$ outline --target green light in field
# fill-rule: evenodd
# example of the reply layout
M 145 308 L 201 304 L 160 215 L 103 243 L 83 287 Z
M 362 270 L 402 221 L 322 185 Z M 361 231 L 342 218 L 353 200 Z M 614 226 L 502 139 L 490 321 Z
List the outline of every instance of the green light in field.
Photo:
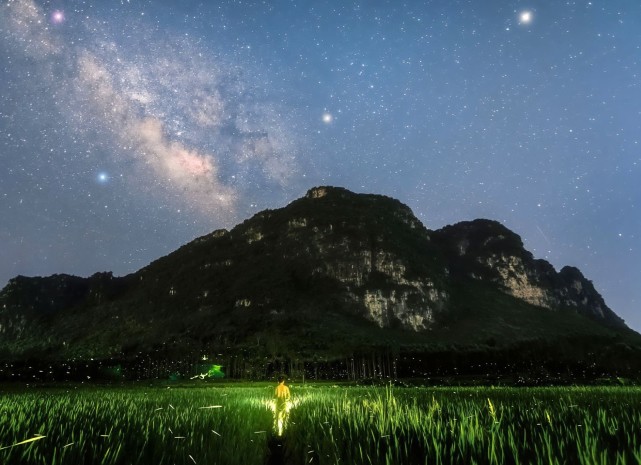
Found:
M 218 378 L 222 378 L 226 375 L 221 370 L 222 366 L 220 365 L 212 365 L 207 374 L 208 374 L 209 377 Z
M 200 379 L 211 378 L 223 378 L 226 376 L 222 370 L 222 365 L 211 364 L 213 365 L 199 365 L 199 371 L 204 371 L 206 372 L 191 377 L 191 379 L 200 378 Z

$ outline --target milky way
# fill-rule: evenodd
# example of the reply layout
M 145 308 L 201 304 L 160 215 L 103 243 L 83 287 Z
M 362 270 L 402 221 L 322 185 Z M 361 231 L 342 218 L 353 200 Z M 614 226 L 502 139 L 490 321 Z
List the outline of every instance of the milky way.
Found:
M 137 20 L 127 27 L 137 35 L 126 47 L 119 46 L 109 30 L 98 22 L 86 20 L 84 33 L 93 38 L 86 43 L 65 38 L 43 23 L 47 13 L 30 0 L 9 3 L 5 11 L 15 45 L 33 58 L 36 78 L 50 88 L 50 94 L 58 94 L 58 110 L 85 142 L 96 135 L 107 154 L 132 169 L 135 185 L 144 184 L 158 195 L 176 199 L 176 204 L 198 209 L 221 220 L 233 212 L 237 193 L 230 180 L 221 178 L 221 165 L 238 175 L 246 164 L 256 165 L 265 179 L 285 184 L 295 168 L 295 152 L 286 130 L 285 119 L 275 114 L 268 104 L 261 104 L 246 96 L 248 85 L 214 59 L 205 58 L 206 51 L 183 38 L 161 38 L 146 30 L 146 25 Z M 64 14 L 57 9 L 51 15 L 51 23 L 62 26 Z
M 577 265 L 604 295 L 606 302 L 632 326 L 641 329 L 640 251 L 641 153 L 641 6 L 634 2 L 612 2 L 336 1 L 102 2 L 14 0 L 0 5 L 0 210 L 0 286 L 16 274 L 39 275 L 63 272 L 85 275 L 104 270 L 125 274 L 215 228 L 228 228 L 261 209 L 281 207 L 315 185 L 328 184 L 393 196 L 408 204 L 429 229 L 479 217 L 497 219 L 522 236 L 528 249 L 556 266 Z

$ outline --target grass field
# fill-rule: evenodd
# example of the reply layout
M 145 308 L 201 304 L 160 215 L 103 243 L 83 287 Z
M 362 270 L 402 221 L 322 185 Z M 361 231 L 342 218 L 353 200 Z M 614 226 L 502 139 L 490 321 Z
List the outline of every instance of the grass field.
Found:
M 641 389 L 632 387 L 505 388 L 352 387 L 293 383 L 289 417 L 280 438 L 275 432 L 271 398 L 274 386 L 265 384 L 231 385 L 201 384 L 195 387 L 75 387 L 0 391 L 0 464 L 82 465 L 143 464 L 305 464 L 559 464 L 613 465 L 641 463 Z

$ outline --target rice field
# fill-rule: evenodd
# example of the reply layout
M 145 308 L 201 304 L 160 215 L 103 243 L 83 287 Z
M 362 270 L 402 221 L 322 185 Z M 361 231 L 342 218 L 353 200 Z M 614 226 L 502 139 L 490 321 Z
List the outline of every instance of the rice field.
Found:
M 289 383 L 293 398 L 280 437 L 275 422 L 272 384 L 218 385 L 201 383 L 196 387 L 83 387 L 12 390 L 0 389 L 0 464 L 55 465 L 214 464 L 226 465 L 279 464 L 560 464 L 611 465 L 641 463 L 641 388 L 629 387 L 498 388 L 486 387 L 356 387 Z

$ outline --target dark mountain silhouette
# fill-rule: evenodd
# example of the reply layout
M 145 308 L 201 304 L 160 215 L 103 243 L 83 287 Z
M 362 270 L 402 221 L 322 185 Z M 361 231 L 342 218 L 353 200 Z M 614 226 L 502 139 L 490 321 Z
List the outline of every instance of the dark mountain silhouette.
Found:
M 143 364 L 142 360 L 163 361 L 165 371 L 202 356 L 218 358 L 234 376 L 259 376 L 274 366 L 305 370 L 312 365 L 347 376 L 386 374 L 422 375 L 455 368 L 470 371 L 472 366 L 505 370 L 564 369 L 629 373 L 639 369 L 641 337 L 625 325 L 577 268 L 565 267 L 558 273 L 547 261 L 534 259 L 524 248 L 520 237 L 499 223 L 482 219 L 450 225 L 434 232 L 425 228 L 408 207 L 390 197 L 352 193 L 342 188 L 318 187 L 282 209 L 263 211 L 229 231 L 220 230 L 197 239 L 129 276 L 117 277 L 102 272 L 85 279 L 61 274 L 45 278 L 15 277 L 0 293 L 0 358 L 13 362 L 38 360 L 49 364 L 93 362 Z M 150 368 L 142 375 L 154 376 Z

